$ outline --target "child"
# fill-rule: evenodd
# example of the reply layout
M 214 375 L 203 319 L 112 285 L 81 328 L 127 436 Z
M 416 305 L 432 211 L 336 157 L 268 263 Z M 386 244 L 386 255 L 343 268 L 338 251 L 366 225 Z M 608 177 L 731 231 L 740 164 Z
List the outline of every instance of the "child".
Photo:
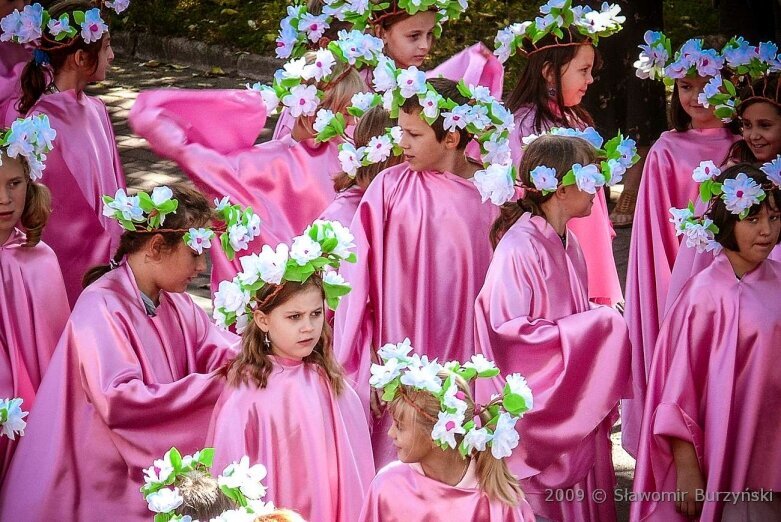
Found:
M 483 406 L 476 405 L 471 395 L 469 382 L 478 377 L 488 377 L 498 373 L 492 362 L 476 357 L 462 366 L 456 361 L 440 365 L 409 354 L 411 346 L 407 342 L 387 345 L 378 352 L 384 365 L 372 365 L 372 385 L 382 391 L 393 417 L 393 424 L 388 434 L 398 451 L 398 461 L 386 465 L 374 479 L 360 518 L 361 521 L 462 520 L 534 522 L 535 518 L 519 487 L 518 482 L 502 459 L 510 455 L 519 442 L 514 426 L 519 416 L 531 407 L 531 394 L 520 375 L 510 376 L 514 388 Z M 509 413 L 503 405 L 517 400 L 517 406 Z
M 192 238 L 212 219 L 212 210 L 201 194 L 185 187 L 158 187 L 150 194 L 128 197 L 120 190 L 115 200 L 107 196 L 105 213 L 119 220 L 126 229 L 110 265 L 94 267 L 85 277 L 86 288 L 79 299 L 61 337 L 30 415 L 26 434 L 19 445 L 0 494 L 0 520 L 76 520 L 113 518 L 120 509 L 124 520 L 148 520 L 146 506 L 137 493 L 145 464 L 172 444 L 188 450 L 203 446 L 212 409 L 222 389 L 222 381 L 206 374 L 222 366 L 234 352 L 238 338 L 219 330 L 185 292 L 187 285 L 207 264 Z
M 260 253 L 242 258 L 243 271 L 231 282 L 222 282 L 215 298 L 215 316 L 219 323 L 243 325 L 242 352 L 226 366 L 223 373 L 227 386 L 217 402 L 208 433 L 208 445 L 215 447 L 215 467 L 219 468 L 247 454 L 249 463 L 263 462 L 268 468 L 268 500 L 297 511 L 307 520 L 354 522 L 358 516 L 366 490 L 374 473 L 368 429 L 359 399 L 342 377 L 342 371 L 333 356 L 329 328 L 324 321 L 324 300 L 333 308 L 350 287 L 336 272 L 325 267 L 337 269 L 343 260 L 354 261 L 352 237 L 339 223 L 318 221 L 293 240 L 291 248 L 281 243 L 275 250 L 266 245 Z
M 737 138 L 731 126 L 726 125 L 714 113 L 715 107 L 705 107 L 698 99 L 711 78 L 721 74 L 724 61 L 720 52 L 726 42 L 717 38 L 687 40 L 678 53 L 666 63 L 652 64 L 661 70 L 659 74 L 674 81 L 669 111 L 669 119 L 673 129 L 662 134 L 649 151 L 641 179 L 632 231 L 627 273 L 625 317 L 628 323 L 633 353 L 633 398 L 622 402 L 622 443 L 627 452 L 636 457 L 646 381 L 657 333 L 663 319 L 670 277 L 679 246 L 674 227 L 670 222 L 669 208 L 683 206 L 696 195 L 697 185 L 691 178 L 692 171 L 703 161 L 712 160 L 719 164 Z M 669 56 L 669 40 L 661 33 L 648 32 L 639 63 L 646 69 L 652 65 L 648 56 L 663 51 Z
M 590 25 L 590 17 L 595 14 L 587 7 L 571 7 L 568 2 L 561 8 L 551 7 L 549 1 L 541 10 L 541 17 L 536 21 L 513 25 L 499 32 L 496 39 L 498 47 L 495 53 L 506 60 L 516 49 L 529 59 L 516 85 L 507 98 L 507 108 L 514 113 L 515 130 L 510 140 L 515 166 L 520 164 L 522 143 L 527 136 L 540 134 L 556 127 L 582 129 L 593 125 L 593 119 L 579 104 L 593 80 L 592 71 L 597 57 L 595 47 L 599 37 L 604 37 L 619 31 L 625 18 L 616 14 L 621 10 L 617 5 L 603 4 L 603 26 L 595 28 Z M 622 294 L 612 250 L 612 243 L 615 233 L 609 220 L 605 196 L 601 191 L 597 193 L 594 207 L 588 217 L 575 219 L 568 225 L 582 246 L 588 270 L 589 298 L 599 304 L 617 305 L 623 301 Z M 554 35 L 555 30 L 561 32 L 563 39 Z
M 776 463 L 780 454 L 778 417 L 766 414 L 777 409 L 781 375 L 777 362 L 781 323 L 781 264 L 766 258 L 779 240 L 781 229 L 781 174 L 778 168 L 761 170 L 743 162 L 729 168 L 714 179 L 706 179 L 705 194 L 713 195 L 704 217 L 698 220 L 690 212 L 680 225 L 700 230 L 698 247 L 712 249 L 715 242 L 723 248 L 710 265 L 690 278 L 664 318 L 651 366 L 634 486 L 637 493 L 652 494 L 647 500 L 632 504 L 632 520 L 682 520 L 697 518 L 703 522 L 743 520 L 778 520 L 781 516 L 781 474 Z M 725 499 L 730 491 L 736 494 L 733 500 Z
M 598 159 L 592 146 L 578 137 L 541 136 L 526 148 L 519 173 L 525 195 L 519 202 L 506 204 L 492 231 L 492 240 L 497 244 L 486 278 L 475 304 L 475 351 L 494 361 L 502 373 L 520 372 L 526 377 L 535 397 L 534 409 L 518 422 L 522 448 L 507 460 L 511 472 L 520 478 L 520 483 L 536 515 L 552 520 L 607 521 L 616 520 L 612 491 L 615 484 L 610 437 L 619 400 L 629 391 L 630 348 L 625 324 L 620 314 L 611 307 L 594 305 L 588 299 L 585 261 L 577 239 L 567 226 L 568 220 L 588 215 L 606 178 L 593 163 Z M 490 383 L 476 383 L 476 400 L 485 401 L 506 385 L 498 378 Z M 593 491 L 609 492 L 602 504 Z
M 47 189 L 37 181 L 41 176 L 46 153 L 50 151 L 52 135 L 45 115 L 16 121 L 11 130 L 0 132 L 0 282 L 0 398 L 22 398 L 22 407 L 29 412 L 52 354 L 70 313 L 63 281 L 55 255 L 40 238 L 50 213 L 50 195 Z M 17 441 L 0 437 L 0 485 L 10 462 Z
M 84 93 L 84 89 L 88 84 L 104 80 L 113 58 L 108 29 L 99 11 L 90 1 L 64 0 L 56 3 L 46 12 L 53 21 L 67 15 L 71 34 L 61 23 L 43 24 L 43 11 L 39 3 L 29 7 L 38 17 L 6 30 L 3 37 L 24 42 L 31 27 L 37 30 L 34 59 L 26 65 L 21 79 L 22 95 L 17 108 L 21 115 L 41 113 L 46 114 L 60 137 L 58 146 L 48 157 L 48 172 L 46 184 L 52 194 L 52 215 L 42 239 L 57 253 L 70 303 L 72 307 L 81 291 L 81 279 L 89 267 L 106 262 L 119 243 L 120 230 L 101 214 L 101 194 L 113 194 L 126 185 L 108 113 L 103 102 Z M 86 18 L 81 25 L 73 19 L 76 11 L 84 12 Z M 90 248 L 84 248 L 83 238 L 90 238 Z
M 14 107 L 21 93 L 21 87 L 20 78 L 25 64 L 31 60 L 32 56 L 31 50 L 10 41 L 0 41 L 0 128 L 7 127 L 18 117 Z M 26 0 L 0 0 L 0 22 L 3 29 L 17 16 L 21 16 L 21 11 L 25 8 Z

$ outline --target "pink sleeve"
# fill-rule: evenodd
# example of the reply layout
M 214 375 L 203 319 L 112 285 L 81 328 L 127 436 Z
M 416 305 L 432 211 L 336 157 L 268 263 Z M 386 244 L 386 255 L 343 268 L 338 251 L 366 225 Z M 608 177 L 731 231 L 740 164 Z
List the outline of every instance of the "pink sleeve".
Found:
M 241 348 L 241 337 L 219 328 L 211 321 L 203 310 L 191 300 L 190 304 L 198 333 L 198 342 L 193 351 L 195 358 L 193 368 L 196 373 L 210 373 L 222 367 L 238 354 Z
M 501 99 L 503 86 L 504 72 L 503 65 L 484 44 L 478 42 L 454 55 L 444 62 L 426 74 L 429 79 L 441 76 L 456 81 L 463 79 L 467 85 L 480 85 L 488 88 L 494 98 Z

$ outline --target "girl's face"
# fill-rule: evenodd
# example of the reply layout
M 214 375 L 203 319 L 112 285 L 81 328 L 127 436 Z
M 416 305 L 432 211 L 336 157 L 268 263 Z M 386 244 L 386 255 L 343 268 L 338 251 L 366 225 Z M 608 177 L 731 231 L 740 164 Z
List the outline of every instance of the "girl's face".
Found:
M 114 59 L 114 54 L 111 45 L 110 33 L 106 33 L 103 38 L 101 44 L 101 48 L 98 55 L 97 65 L 93 73 L 90 68 L 91 75 L 88 81 L 88 83 L 100 82 L 106 79 L 108 71 Z
M 762 206 L 760 212 L 737 222 L 734 228 L 734 235 L 739 251 L 727 251 L 734 267 L 737 262 L 743 268 L 742 273 L 752 270 L 767 258 L 776 245 L 781 231 L 781 213 L 778 208 L 772 207 L 768 204 Z
M 424 458 L 434 447 L 430 434 L 425 433 L 424 429 L 416 420 L 416 412 L 408 405 L 402 402 L 395 407 L 393 413 L 393 421 L 388 434 L 396 448 L 399 461 L 406 463 L 414 463 L 421 462 Z
M 698 100 L 699 95 L 711 78 L 698 76 L 696 77 L 687 77 L 676 80 L 680 103 L 683 109 L 693 122 L 691 124 L 693 129 L 714 128 L 723 126 L 722 122 L 714 115 L 714 107 L 706 108 L 701 105 Z
M 592 75 L 595 57 L 595 49 L 590 45 L 580 45 L 573 59 L 562 67 L 560 71 L 561 79 L 562 99 L 566 107 L 572 107 L 580 104 L 587 91 L 588 87 L 594 80 Z M 552 78 L 545 78 L 551 86 L 556 86 Z
M 188 285 L 200 274 L 207 270 L 205 254 L 198 254 L 181 241 L 171 250 L 165 250 L 160 253 L 161 259 L 159 274 L 156 274 L 156 285 L 159 289 L 172 293 L 182 293 L 186 291 Z
M 432 11 L 423 11 L 396 23 L 386 29 L 378 27 L 378 37 L 382 39 L 385 45 L 385 51 L 394 61 L 398 67 L 405 68 L 412 66 L 420 67 L 430 51 L 433 43 L 434 36 L 433 31 L 436 24 L 436 13 Z
M 562 193 L 561 203 L 568 215 L 572 218 L 584 217 L 590 215 L 592 210 L 595 195 L 578 189 L 576 185 L 570 185 L 557 189 Z
M 24 211 L 28 181 L 22 163 L 17 159 L 8 157 L 1 153 L 2 157 L 2 165 L 0 165 L 0 244 L 4 243 L 12 233 L 14 228 L 21 218 Z
M 310 355 L 320 339 L 324 324 L 324 316 L 323 312 L 324 300 L 322 290 L 315 286 L 310 286 L 295 294 L 286 301 L 267 313 L 256 311 L 254 317 L 256 324 L 262 331 L 267 333 L 271 343 L 272 354 L 288 359 L 301 360 Z
M 743 138 L 759 162 L 768 162 L 775 158 L 781 151 L 781 110 L 768 102 L 755 102 L 748 106 L 743 112 L 741 117 Z

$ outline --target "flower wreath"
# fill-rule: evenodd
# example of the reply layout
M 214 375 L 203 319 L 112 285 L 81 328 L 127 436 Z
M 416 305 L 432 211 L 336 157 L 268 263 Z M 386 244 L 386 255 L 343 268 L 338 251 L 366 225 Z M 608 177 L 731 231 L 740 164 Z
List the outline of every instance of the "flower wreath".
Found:
M 51 44 L 61 43 L 60 47 L 65 47 L 71 44 L 78 35 L 88 44 L 99 41 L 109 29 L 101 14 L 102 8 L 107 7 L 119 14 L 126 10 L 131 0 L 104 1 L 99 2 L 100 7 L 96 7 L 85 11 L 78 10 L 69 14 L 65 13 L 58 18 L 54 18 L 38 3 L 25 6 L 22 11 L 16 10 L 2 19 L 0 23 L 1 30 L 0 41 L 11 41 L 21 44 L 33 43 L 37 47 L 42 39 L 47 41 Z M 35 55 L 36 63 L 43 64 L 48 63 L 48 56 L 40 51 Z
M 532 391 L 521 374 L 513 374 L 507 377 L 502 393 L 492 397 L 489 403 L 483 406 L 475 405 L 475 417 L 479 419 L 479 412 L 488 411 L 491 420 L 480 426 L 472 418 L 466 418 L 467 404 L 453 377 L 457 374 L 468 383 L 478 378 L 493 378 L 500 374 L 494 363 L 480 354 L 472 356 L 471 360 L 463 365 L 457 361 L 448 362 L 443 365 L 417 354 L 410 354 L 412 348 L 409 338 L 400 343 L 385 345 L 377 352 L 384 364 L 372 364 L 369 383 L 373 387 L 382 391 L 382 400 L 389 403 L 398 395 L 414 406 L 407 397 L 405 387 L 429 392 L 441 402 L 437 419 L 429 418 L 435 425 L 431 433 L 432 439 L 443 449 L 458 447 L 462 456 L 469 456 L 475 451 L 485 451 L 490 447 L 493 456 L 498 459 L 510 456 L 520 438 L 514 427 L 520 417 L 533 407 Z M 450 375 L 443 380 L 438 374 L 444 370 Z M 454 437 L 459 434 L 464 436 L 459 445 Z M 424 411 L 416 410 L 420 413 L 429 417 Z
M 26 423 L 24 419 L 29 413 L 20 409 L 24 399 L 19 398 L 14 398 L 12 399 L 0 399 L 0 435 L 7 437 L 11 440 L 15 440 L 16 435 L 23 436 Z
M 167 452 L 162 459 L 155 460 L 152 466 L 143 470 L 145 483 L 140 490 L 150 510 L 155 513 L 154 522 L 194 522 L 190 516 L 176 514 L 175 510 L 183 504 L 184 500 L 178 488 L 174 486 L 178 479 L 187 473 L 197 470 L 209 473 L 213 462 L 214 448 L 206 448 L 191 455 L 184 456 L 174 447 Z M 240 509 L 227 511 L 212 521 L 233 520 L 230 515 L 247 515 L 246 519 L 250 521 L 261 515 L 273 511 L 275 506 L 270 502 L 266 503 L 262 500 L 266 493 L 266 488 L 261 482 L 267 475 L 266 467 L 261 464 L 249 466 L 249 457 L 243 456 L 240 460 L 229 465 L 217 479 L 220 490 L 238 505 Z
M 133 196 L 128 196 L 123 188 L 118 189 L 114 197 L 103 195 L 103 215 L 116 220 L 126 230 L 133 232 L 175 232 L 180 230 L 162 229 L 166 216 L 177 211 L 178 201 L 174 199 L 172 190 L 165 186 L 154 187 L 152 193 L 141 192 Z M 229 260 L 233 259 L 236 252 L 247 249 L 250 242 L 260 234 L 260 217 L 255 214 L 251 207 L 243 208 L 238 205 L 231 205 L 229 197 L 225 196 L 222 200 L 215 199 L 215 211 L 218 219 L 223 222 L 220 244 Z M 200 255 L 204 249 L 211 249 L 211 241 L 215 236 L 214 229 L 202 227 L 183 230 L 185 244 Z
M 276 41 L 277 46 L 276 51 L 277 58 L 282 59 L 298 58 L 303 56 L 312 46 L 317 43 L 330 26 L 331 18 L 328 14 L 314 15 L 308 11 L 306 5 L 298 3 L 287 7 L 287 15 L 281 20 L 279 32 Z
M 350 292 L 351 287 L 337 272 L 342 262 L 356 262 L 354 238 L 348 228 L 335 221 L 318 220 L 306 228 L 304 234 L 294 238 L 291 246 L 281 242 L 274 250 L 268 245 L 264 245 L 260 253 L 248 255 L 239 259 L 243 270 L 231 281 L 222 281 L 214 295 L 214 308 L 213 317 L 218 325 L 225 328 L 235 323 L 238 334 L 244 331 L 257 304 L 255 300 L 259 290 L 268 284 L 281 285 L 287 281 L 303 283 L 316 273 L 321 276 L 327 305 L 332 309 L 336 308 L 342 296 Z
M 468 0 L 391 0 L 387 1 L 359 0 L 325 0 L 325 6 L 323 11 L 339 20 L 351 23 L 356 30 L 364 31 L 369 24 L 378 25 L 385 19 L 405 12 L 412 16 L 419 12 L 436 11 L 436 24 L 434 28 L 434 34 L 436 38 L 440 38 L 442 31 L 442 25 L 449 20 L 458 20 L 468 7 Z M 393 8 L 383 14 L 376 14 L 389 9 L 392 4 Z
M 721 183 L 714 180 L 721 174 L 721 170 L 711 161 L 704 161 L 693 171 L 692 179 L 699 184 L 699 195 L 701 200 L 709 205 L 700 217 L 696 216 L 694 202 L 690 202 L 686 208 L 670 208 L 670 221 L 675 227 L 676 235 L 685 237 L 687 247 L 696 248 L 698 252 L 713 252 L 715 256 L 723 247 L 714 239 L 719 229 L 708 216 L 713 203 L 718 197 L 724 202 L 727 210 L 742 220 L 746 218 L 751 208 L 766 199 L 768 190 L 781 188 L 781 153 L 773 161 L 763 164 L 761 168 L 771 182 L 771 187 L 763 187 L 741 172 L 733 179 L 728 179 Z
M 540 8 L 540 16 L 533 22 L 529 21 L 513 24 L 499 31 L 495 38 L 495 54 L 503 63 L 518 51 L 527 56 L 546 48 L 558 46 L 579 45 L 583 42 L 573 42 L 573 30 L 587 38 L 587 42 L 597 46 L 600 37 L 608 37 L 620 31 L 626 18 L 619 15 L 620 5 L 603 3 L 600 11 L 596 11 L 587 6 L 572 6 L 572 0 L 550 0 Z M 550 33 L 557 39 L 554 44 L 538 46 L 537 43 Z
M 51 128 L 48 116 L 44 114 L 40 114 L 30 117 L 17 119 L 6 132 L 0 132 L 0 150 L 3 150 L 8 157 L 13 158 L 21 156 L 25 159 L 29 167 L 30 177 L 33 182 L 42 178 L 45 168 L 46 154 L 52 150 L 53 142 L 57 134 L 55 130 Z M 3 160 L 0 156 L 0 166 Z
M 621 182 L 627 169 L 634 165 L 640 158 L 637 152 L 636 141 L 626 138 L 620 133 L 606 143 L 596 130 L 590 126 L 583 130 L 564 128 L 553 128 L 547 134 L 582 138 L 595 148 L 597 156 L 600 160 L 600 165 L 586 165 L 574 164 L 570 170 L 565 174 L 560 183 L 556 176 L 556 170 L 543 165 L 533 169 L 530 173 L 532 187 L 522 187 L 528 190 L 540 191 L 543 195 L 555 192 L 559 185 L 564 186 L 577 185 L 578 189 L 593 195 L 605 185 L 612 186 Z M 523 139 L 523 144 L 528 145 L 540 136 L 531 134 Z

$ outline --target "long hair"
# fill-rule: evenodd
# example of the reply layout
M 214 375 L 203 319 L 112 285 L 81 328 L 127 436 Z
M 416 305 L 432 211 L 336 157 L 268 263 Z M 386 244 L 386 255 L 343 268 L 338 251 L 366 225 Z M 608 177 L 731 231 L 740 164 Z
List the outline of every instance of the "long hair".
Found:
M 551 135 L 545 135 L 538 138 L 526 147 L 520 166 L 518 174 L 524 189 L 524 197 L 515 202 L 509 202 L 502 205 L 499 216 L 492 226 L 490 233 L 490 241 L 495 249 L 501 238 L 524 213 L 529 212 L 533 215 L 546 217 L 541 205 L 553 197 L 553 193 L 544 195 L 539 191 L 533 189 L 530 172 L 539 166 L 545 166 L 556 169 L 556 178 L 560 181 L 576 162 L 582 165 L 593 164 L 596 160 L 596 151 L 590 144 L 581 138 Z
M 266 341 L 268 337 L 251 318 L 248 325 L 242 336 L 242 349 L 238 356 L 223 368 L 223 373 L 232 387 L 253 382 L 258 388 L 266 388 L 273 364 L 269 356 L 273 353 Z M 302 359 L 304 363 L 312 364 L 320 368 L 336 394 L 340 394 L 344 388 L 343 373 L 333 354 L 331 331 L 327 321 L 324 321 L 322 333 L 311 354 Z M 313 275 L 304 283 L 286 281 L 280 285 L 265 285 L 258 293 L 256 310 L 267 314 L 296 295 L 310 288 L 316 288 L 323 292 L 323 283 L 320 277 Z
M 40 183 L 32 181 L 30 174 L 30 168 L 26 159 L 20 156 L 16 158 L 10 158 L 4 152 L 0 150 L 0 159 L 3 163 L 16 161 L 21 164 L 25 180 L 27 184 L 23 211 L 20 222 L 25 231 L 26 240 L 22 247 L 34 247 L 40 242 L 42 233 L 51 213 L 51 194 L 48 188 Z
M 779 80 L 779 73 L 775 73 L 756 80 L 750 85 L 741 90 L 740 97 L 743 101 L 738 107 L 737 111 L 738 119 L 741 120 L 746 109 L 751 106 L 758 103 L 768 103 L 775 107 L 777 114 L 781 116 L 781 100 L 780 96 L 781 83 Z M 758 161 L 744 139 L 737 141 L 731 146 L 726 158 L 723 163 L 752 163 Z M 775 151 L 777 155 L 780 151 Z
M 511 506 L 517 505 L 523 496 L 518 480 L 510 471 L 505 461 L 494 457 L 490 450 L 478 452 L 472 457 L 476 459 L 476 473 L 480 489 L 486 493 L 490 499 L 500 501 Z M 440 409 L 439 399 L 429 392 L 413 388 L 405 385 L 401 385 L 399 392 L 389 406 L 391 412 L 400 413 L 400 407 L 413 414 L 413 422 L 428 438 L 433 429 Z M 459 390 L 463 395 L 463 400 L 467 405 L 465 415 L 468 420 L 475 417 L 475 404 L 468 383 L 459 376 L 451 374 L 442 370 L 438 375 L 444 381 L 448 376 L 452 377 Z M 486 411 L 481 411 L 478 416 L 483 426 L 491 420 L 491 415 Z M 456 441 L 459 445 L 463 439 L 463 435 L 456 435 Z
M 86 54 L 88 63 L 94 72 L 98 65 L 98 56 L 100 52 L 105 34 L 98 41 L 87 44 L 79 33 L 76 36 L 66 41 L 67 43 L 58 42 L 49 37 L 41 38 L 39 49 L 48 54 L 50 63 L 48 67 L 37 64 L 34 59 L 27 63 L 23 70 L 21 78 L 22 95 L 16 108 L 21 115 L 27 114 L 46 90 L 53 79 L 53 75 L 64 66 L 69 56 L 82 49 Z M 64 14 L 72 15 L 74 11 L 85 11 L 94 7 L 94 3 L 86 0 L 63 0 L 54 4 L 48 11 L 54 20 Z

